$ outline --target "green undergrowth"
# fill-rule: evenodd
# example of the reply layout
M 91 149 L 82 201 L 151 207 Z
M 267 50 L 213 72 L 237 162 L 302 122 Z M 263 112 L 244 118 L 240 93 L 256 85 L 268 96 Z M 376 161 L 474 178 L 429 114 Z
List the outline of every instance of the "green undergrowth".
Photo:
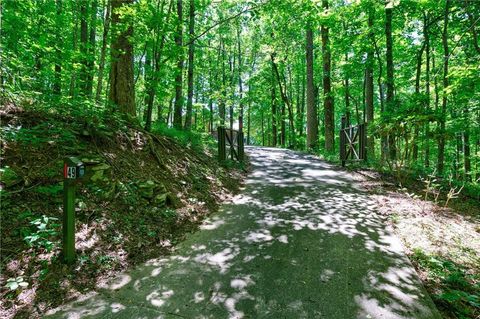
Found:
M 211 151 L 215 150 L 217 146 L 216 141 L 212 136 L 207 133 L 203 132 L 198 132 L 190 130 L 179 130 L 168 126 L 164 124 L 157 124 L 153 126 L 152 131 L 157 134 L 161 135 L 166 136 L 173 139 L 183 146 L 192 148 L 198 151 L 204 151 L 208 150 Z
M 435 179 L 438 185 L 438 190 L 442 193 L 447 193 L 452 189 L 461 190 L 460 194 L 474 200 L 480 201 L 480 180 L 473 180 L 473 177 L 466 181 L 462 178 L 456 178 L 448 173 L 439 176 L 434 169 L 425 167 L 420 165 L 409 167 L 408 169 L 403 167 L 392 167 L 377 160 L 363 161 L 356 161 L 348 160 L 345 167 L 348 171 L 358 171 L 368 169 L 381 173 L 383 177 L 389 179 L 396 184 L 402 187 L 420 183 L 422 185 L 422 181 L 428 179 Z M 337 165 L 341 165 L 338 154 L 321 154 L 320 158 Z
M 356 171 L 366 169 L 370 169 L 381 173 L 386 177 L 390 178 L 397 184 L 403 186 L 410 183 L 420 181 L 430 176 L 434 176 L 442 189 L 448 192 L 450 188 L 462 189 L 460 194 L 476 200 L 480 200 L 480 174 L 475 175 L 472 171 L 472 175 L 467 178 L 463 175 L 463 171 L 456 169 L 453 165 L 445 167 L 445 172 L 439 175 L 434 166 L 435 160 L 432 158 L 430 167 L 426 167 L 420 160 L 416 162 L 409 161 L 405 162 L 381 161 L 378 157 L 374 159 L 362 160 L 347 160 L 345 168 L 351 171 Z M 310 150 L 309 153 L 317 155 L 322 159 L 330 163 L 337 165 L 341 165 L 338 146 L 340 141 L 336 140 L 337 149 L 333 152 L 327 152 L 323 149 L 319 150 Z M 319 145 L 324 145 L 321 139 Z M 377 157 L 381 154 L 377 151 Z M 476 158 L 472 156 L 472 162 Z
M 427 288 L 440 310 L 450 318 L 466 319 L 469 318 L 479 318 L 480 314 L 480 273 L 478 269 L 474 272 L 450 260 L 437 255 L 429 255 L 416 248 L 411 256 L 412 260 L 422 273 L 426 275 L 426 282 Z
M 227 159 L 221 163 L 223 167 L 224 167 L 228 169 L 235 169 L 243 171 L 249 171 L 250 169 L 249 163 L 247 159 L 247 161 L 243 162 L 234 161 L 234 160 Z M 245 157 L 248 159 L 248 157 L 245 153 Z
M 239 189 L 243 173 L 240 167 L 218 163 L 214 140 L 205 134 L 156 127 L 152 133 L 147 132 L 134 121 L 120 116 L 113 112 L 105 112 L 92 106 L 67 104 L 53 109 L 40 105 L 19 107 L 10 103 L 1 109 L 0 194 L 2 230 L 0 269 L 0 313 L 2 317 L 40 317 L 47 310 L 67 300 L 74 294 L 83 293 L 95 288 L 96 284 L 120 271 L 151 258 L 166 254 L 190 232 L 195 231 L 203 218 L 216 209 L 224 196 Z M 63 192 L 63 161 L 66 156 L 76 156 L 86 164 L 86 176 L 77 187 L 76 214 L 76 234 L 77 260 L 71 267 L 62 263 L 61 252 Z

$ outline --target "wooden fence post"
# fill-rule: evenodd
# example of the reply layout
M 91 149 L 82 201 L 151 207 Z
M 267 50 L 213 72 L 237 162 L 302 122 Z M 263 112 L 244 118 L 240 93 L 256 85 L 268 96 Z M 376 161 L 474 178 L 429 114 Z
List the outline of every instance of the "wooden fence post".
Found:
M 226 130 L 226 134 L 228 137 L 228 145 L 230 156 L 230 158 L 233 162 L 235 159 L 235 147 L 234 145 L 235 141 L 234 137 L 234 133 L 233 129 L 228 129 Z
M 221 126 L 219 126 L 218 128 L 217 126 L 218 138 L 218 151 L 219 161 L 225 161 L 226 159 L 226 148 L 225 133 L 225 128 Z
M 345 159 L 346 161 L 345 154 L 345 143 L 346 145 L 345 137 L 346 131 L 345 133 L 347 118 L 346 120 L 346 116 L 342 116 L 341 120 L 340 139 L 340 158 L 342 163 L 342 167 L 345 167 Z
M 238 160 L 241 162 L 245 161 L 244 160 L 244 139 L 243 132 L 241 129 L 238 133 L 237 137 L 238 155 Z
M 365 123 L 361 123 L 363 124 L 359 124 L 358 127 L 359 133 L 358 131 L 359 137 L 359 154 L 360 160 L 366 160 L 366 142 L 365 127 Z

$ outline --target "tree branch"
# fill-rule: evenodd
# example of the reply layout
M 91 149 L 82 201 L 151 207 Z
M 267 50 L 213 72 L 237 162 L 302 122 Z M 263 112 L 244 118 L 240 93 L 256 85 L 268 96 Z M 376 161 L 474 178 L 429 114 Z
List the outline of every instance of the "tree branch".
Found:
M 186 43 L 184 43 L 184 46 L 187 46 L 198 39 L 206 34 L 211 30 L 220 25 L 231 20 L 235 19 L 245 13 L 249 11 L 254 10 L 263 6 L 267 4 L 270 0 L 265 1 L 267 2 L 260 3 L 258 4 L 245 9 L 235 14 L 224 19 L 218 21 L 208 27 L 203 31 L 199 34 L 195 36 L 190 40 Z

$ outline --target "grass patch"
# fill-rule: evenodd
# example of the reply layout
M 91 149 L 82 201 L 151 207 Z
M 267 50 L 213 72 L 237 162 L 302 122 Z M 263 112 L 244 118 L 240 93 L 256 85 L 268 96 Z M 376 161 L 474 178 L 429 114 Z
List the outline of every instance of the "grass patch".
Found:
M 480 274 L 470 271 L 464 267 L 450 260 L 437 255 L 426 254 L 421 249 L 415 249 L 411 258 L 417 266 L 427 277 L 427 288 L 438 307 L 449 318 L 457 318 L 461 319 L 468 318 L 479 318 L 480 314 Z

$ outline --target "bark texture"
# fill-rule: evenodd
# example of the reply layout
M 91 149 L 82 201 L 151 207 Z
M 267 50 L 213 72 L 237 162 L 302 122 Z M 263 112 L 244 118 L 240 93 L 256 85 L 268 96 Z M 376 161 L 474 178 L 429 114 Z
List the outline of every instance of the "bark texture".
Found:
M 194 55 L 195 49 L 194 44 L 195 42 L 193 38 L 194 36 L 195 14 L 195 0 L 190 0 L 189 9 L 189 34 L 188 57 L 188 61 L 187 84 L 187 103 L 186 108 L 185 129 L 190 129 L 192 124 L 192 115 L 194 83 Z
M 313 30 L 311 26 L 308 26 L 306 32 L 306 68 L 307 84 L 306 89 L 307 119 L 307 149 L 316 149 L 318 146 L 318 126 L 317 111 L 315 101 L 315 89 L 314 85 L 313 62 Z
M 334 133 L 335 129 L 334 118 L 334 103 L 331 85 L 331 54 L 329 36 L 329 28 L 322 24 L 321 30 L 322 46 L 323 68 L 323 103 L 325 120 L 324 118 L 325 138 L 325 150 L 328 152 L 334 152 Z M 328 0 L 322 0 L 322 7 L 326 12 L 329 8 Z
M 177 0 L 177 29 L 175 35 L 175 42 L 178 52 L 177 67 L 175 79 L 175 102 L 174 109 L 173 126 L 178 129 L 182 129 L 182 121 L 183 99 L 183 69 L 184 65 L 183 46 L 183 15 L 182 0 Z
M 133 0 L 112 0 L 112 28 L 114 32 L 112 32 L 111 55 L 110 93 L 109 98 L 110 102 L 117 106 L 120 112 L 127 115 L 136 116 L 133 65 L 133 45 L 130 40 L 133 36 L 133 28 L 132 23 L 128 17 L 119 15 L 122 7 L 133 3 Z

